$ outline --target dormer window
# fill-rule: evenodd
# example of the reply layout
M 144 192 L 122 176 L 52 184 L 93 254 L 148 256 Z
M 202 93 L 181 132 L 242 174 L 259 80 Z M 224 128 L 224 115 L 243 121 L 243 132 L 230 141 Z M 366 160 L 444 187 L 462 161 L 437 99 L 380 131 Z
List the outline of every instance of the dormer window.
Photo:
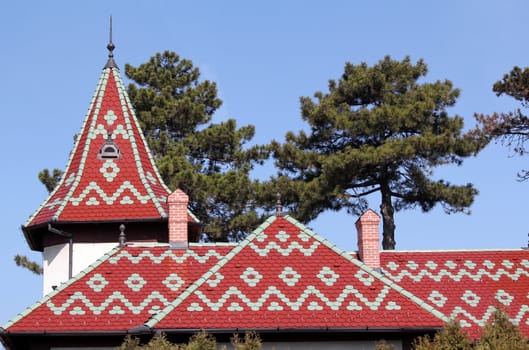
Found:
M 122 157 L 120 151 L 118 147 L 112 139 L 110 134 L 109 134 L 107 139 L 101 148 L 98 154 L 97 158 L 100 159 L 121 159 Z

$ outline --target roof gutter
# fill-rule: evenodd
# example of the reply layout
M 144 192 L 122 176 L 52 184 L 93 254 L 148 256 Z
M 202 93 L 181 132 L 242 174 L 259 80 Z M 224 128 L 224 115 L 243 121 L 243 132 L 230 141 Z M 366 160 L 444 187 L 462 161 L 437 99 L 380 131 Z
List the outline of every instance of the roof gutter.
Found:
M 9 336 L 27 336 L 32 335 L 39 336 L 91 336 L 100 335 L 104 336 L 137 335 L 152 335 L 160 333 L 173 334 L 195 333 L 204 331 L 208 333 L 216 334 L 221 333 L 237 333 L 249 331 L 253 331 L 259 333 L 273 333 L 277 332 L 290 333 L 310 333 L 317 332 L 338 333 L 342 332 L 347 333 L 363 333 L 368 332 L 372 333 L 377 332 L 391 333 L 408 332 L 421 332 L 436 331 L 442 329 L 442 326 L 430 327 L 412 327 L 390 328 L 361 327 L 353 328 L 331 328 L 327 327 L 313 328 L 284 328 L 280 327 L 272 328 L 239 328 L 235 327 L 229 328 L 205 328 L 175 329 L 169 328 L 165 329 L 159 328 L 154 329 L 144 325 L 141 325 L 127 330 L 91 331 L 24 331 L 11 332 L 0 327 L 0 337 L 4 340 Z
M 16 349 L 9 338 L 9 335 L 7 331 L 2 327 L 0 327 L 0 340 L 1 344 L 5 347 L 6 350 Z
M 372 328 L 368 327 L 350 328 L 332 328 L 326 327 L 305 329 L 297 328 L 225 328 L 203 329 L 153 329 L 143 324 L 129 330 L 99 331 L 87 331 L 83 332 L 73 331 L 60 332 L 46 331 L 33 332 L 29 331 L 13 332 L 9 332 L 0 326 L 0 341 L 7 350 L 15 350 L 16 347 L 12 337 L 43 336 L 55 337 L 64 336 L 83 336 L 87 337 L 100 336 L 119 336 L 123 337 L 128 335 L 135 336 L 154 336 L 161 333 L 170 334 L 194 334 L 205 331 L 210 334 L 227 334 L 242 333 L 252 331 L 262 334 L 280 333 L 287 333 L 291 334 L 296 333 L 326 333 L 330 334 L 335 333 L 395 333 L 409 332 L 416 333 L 435 332 L 441 330 L 443 326 L 435 327 L 415 327 L 393 328 Z
M 427 327 L 412 327 L 390 328 L 373 328 L 365 326 L 367 327 L 349 328 L 331 328 L 327 327 L 313 328 L 284 328 L 280 327 L 274 328 L 216 328 L 212 329 L 208 328 L 204 329 L 164 329 L 160 328 L 152 329 L 155 333 L 175 334 L 190 333 L 195 333 L 203 331 L 214 334 L 223 333 L 238 333 L 250 331 L 253 331 L 257 333 L 312 333 L 316 332 L 335 333 L 386 333 L 418 332 L 434 332 L 443 329 L 443 326 Z
M 21 331 L 11 332 L 7 330 L 0 331 L 0 337 L 27 336 L 122 336 L 130 334 L 133 335 L 129 330 L 91 331 Z

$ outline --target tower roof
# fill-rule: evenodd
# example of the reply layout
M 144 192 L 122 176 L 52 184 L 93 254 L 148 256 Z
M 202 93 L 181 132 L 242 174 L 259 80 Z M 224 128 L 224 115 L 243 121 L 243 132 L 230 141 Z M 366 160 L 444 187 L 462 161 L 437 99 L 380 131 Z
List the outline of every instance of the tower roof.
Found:
M 160 177 L 141 130 L 118 69 L 113 59 L 114 45 L 111 40 L 108 46 L 109 58 L 103 70 L 80 132 L 77 137 L 65 171 L 59 183 L 50 195 L 22 227 L 32 249 L 31 231 L 35 228 L 46 226 L 48 222 L 63 223 L 130 221 L 137 221 L 163 219 L 167 217 L 167 196 L 171 192 Z M 196 222 L 196 218 L 189 212 L 189 221 Z

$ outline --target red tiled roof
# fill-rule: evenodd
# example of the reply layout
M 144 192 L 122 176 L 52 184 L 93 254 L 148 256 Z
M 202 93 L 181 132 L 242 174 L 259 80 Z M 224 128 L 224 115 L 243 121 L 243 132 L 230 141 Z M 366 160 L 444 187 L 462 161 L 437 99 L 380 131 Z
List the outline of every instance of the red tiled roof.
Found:
M 342 330 L 359 329 L 397 330 L 414 329 L 437 329 L 450 319 L 458 319 L 472 337 L 478 337 L 482 326 L 488 321 L 495 307 L 502 307 L 525 335 L 529 336 L 528 300 L 529 296 L 529 250 L 406 252 L 381 252 L 381 270 L 372 269 L 287 216 L 269 219 L 244 241 L 237 245 L 192 244 L 188 250 L 170 250 L 167 245 L 129 246 L 111 252 L 95 266 L 82 273 L 5 326 L 7 332 L 49 332 L 126 331 L 144 325 L 152 329 L 169 332 L 173 330 L 222 329 L 229 331 L 236 329 Z
M 529 251 L 520 249 L 519 250 L 487 251 L 386 252 L 382 252 L 381 261 L 384 275 L 419 298 L 426 304 L 451 319 L 457 319 L 472 337 L 478 337 L 480 329 L 488 322 L 496 307 L 504 309 L 525 335 L 529 337 Z
M 84 222 L 162 218 L 167 216 L 167 207 L 166 198 L 170 192 L 161 179 L 155 166 L 135 116 L 119 72 L 118 68 L 106 67 L 103 71 L 81 131 L 78 137 L 64 174 L 58 186 L 36 212 L 29 219 L 24 227 L 30 227 L 51 221 L 68 222 Z M 111 140 L 121 154 L 120 158 L 104 158 L 97 156 L 105 143 Z M 190 214 L 189 221 L 196 221 Z
M 68 284 L 60 287 L 22 315 L 8 328 L 10 332 L 35 332 L 44 331 L 48 332 L 93 331 L 116 331 L 127 330 L 143 324 L 156 313 L 167 306 L 203 274 L 221 259 L 234 246 L 222 245 L 212 245 L 194 246 L 192 250 L 170 250 L 167 245 L 159 246 L 129 246 L 113 251 L 97 264 L 78 276 Z
M 253 235 L 204 276 L 202 283 L 189 289 L 184 297 L 180 297 L 163 313 L 167 316 L 155 317 L 149 324 L 160 329 L 186 328 L 197 329 L 205 327 L 214 329 L 225 328 L 260 329 L 369 329 L 400 328 L 424 327 L 429 328 L 441 326 L 443 321 L 402 293 L 400 289 L 376 272 L 333 247 L 330 243 L 289 219 L 279 218 L 272 220 L 259 232 Z
M 192 245 L 189 250 L 168 250 L 167 247 L 128 247 L 112 252 L 100 264 L 77 277 L 75 281 L 53 293 L 7 326 L 7 332 L 41 331 L 52 332 L 81 331 L 125 331 L 143 324 L 156 329 L 209 329 L 230 328 L 275 329 L 279 328 L 298 329 L 381 329 L 432 328 L 441 327 L 445 320 L 429 308 L 422 305 L 408 292 L 315 234 L 291 218 L 278 218 L 272 217 L 242 243 L 236 246 L 210 246 Z

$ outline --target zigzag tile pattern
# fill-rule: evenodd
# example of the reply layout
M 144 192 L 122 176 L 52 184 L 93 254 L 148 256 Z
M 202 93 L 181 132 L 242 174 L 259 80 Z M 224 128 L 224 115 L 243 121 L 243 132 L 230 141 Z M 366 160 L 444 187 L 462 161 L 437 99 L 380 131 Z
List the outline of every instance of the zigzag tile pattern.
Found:
M 223 328 L 234 325 L 241 328 L 308 328 L 331 327 L 336 328 L 389 327 L 397 322 L 404 328 L 418 323 L 431 326 L 442 325 L 442 321 L 375 276 L 376 272 L 363 268 L 340 254 L 320 238 L 283 218 L 278 218 L 261 232 L 252 237 L 243 247 L 226 261 L 221 262 L 196 289 L 189 290 L 185 297 L 173 303 L 174 309 L 164 311 L 170 313 L 156 324 L 156 328 L 200 328 L 207 324 L 209 328 Z
M 382 252 L 381 261 L 385 276 L 394 281 L 434 308 L 450 318 L 460 320 L 461 324 L 473 337 L 479 334 L 479 327 L 483 327 L 489 320 L 496 307 L 501 307 L 508 313 L 513 323 L 518 325 L 525 334 L 529 334 L 529 296 L 528 292 L 529 278 L 529 250 L 494 251 Z
M 382 271 L 378 272 L 367 267 L 357 260 L 356 255 L 345 253 L 291 218 L 270 218 L 246 240 L 237 245 L 192 244 L 188 249 L 170 250 L 167 245 L 129 246 L 119 249 L 48 296 L 6 326 L 9 332 L 44 330 L 48 332 L 112 330 L 128 330 L 143 324 L 154 329 L 219 329 L 223 328 L 278 329 L 350 329 L 383 328 L 396 329 L 441 327 L 449 318 L 458 319 L 471 337 L 478 337 L 481 327 L 488 322 L 496 307 L 503 307 L 525 335 L 529 333 L 529 250 L 408 252 L 381 252 Z
M 95 268 L 79 276 L 78 280 L 48 298 L 27 316 L 22 318 L 11 327 L 11 331 L 20 331 L 42 329 L 49 331 L 82 329 L 87 330 L 126 330 L 142 324 L 178 297 L 186 288 L 220 260 L 233 247 L 229 246 L 216 246 L 194 247 L 193 251 L 185 250 L 169 250 L 167 246 L 143 247 L 128 246 L 118 251 Z
M 160 178 L 146 144 L 133 111 L 118 69 L 114 68 L 106 68 L 102 74 L 81 131 L 71 155 L 63 178 L 56 189 L 28 221 L 25 226 L 31 226 L 44 223 L 52 219 L 59 221 L 103 221 L 123 219 L 148 219 L 165 217 L 167 213 L 166 197 L 170 192 Z M 97 155 L 109 137 L 121 152 L 121 157 L 114 159 L 102 159 Z M 196 221 L 190 216 L 188 221 Z

